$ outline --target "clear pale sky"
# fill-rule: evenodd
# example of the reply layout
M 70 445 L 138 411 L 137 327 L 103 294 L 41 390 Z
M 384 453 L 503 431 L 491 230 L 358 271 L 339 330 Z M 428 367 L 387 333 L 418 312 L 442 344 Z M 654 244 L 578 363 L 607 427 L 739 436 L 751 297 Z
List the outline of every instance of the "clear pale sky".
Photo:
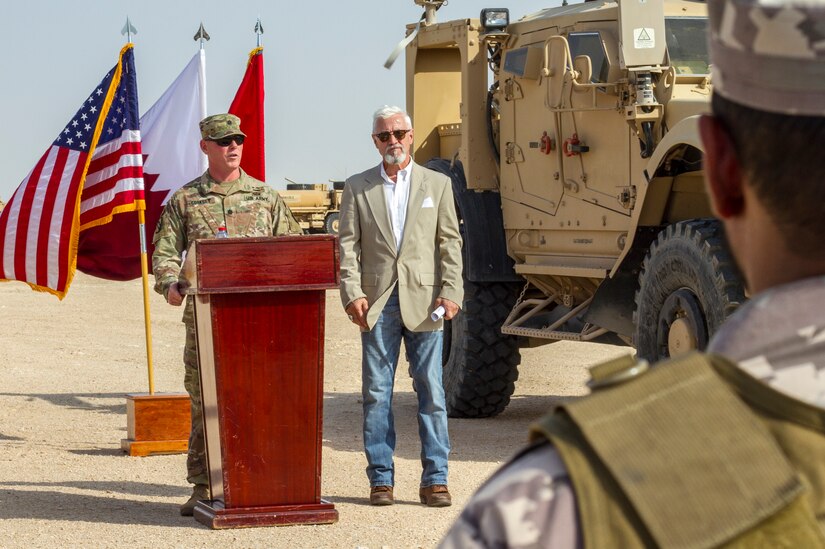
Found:
M 267 180 L 272 186 L 283 189 L 285 176 L 303 184 L 342 179 L 376 164 L 379 159 L 369 137 L 372 111 L 385 103 L 405 107 L 404 56 L 400 56 L 390 71 L 382 65 L 405 33 L 405 24 L 417 22 L 423 10 L 411 0 L 227 1 L 199 0 L 77 1 L 35 0 L 4 3 L 0 27 L 0 100 L 4 130 L 0 142 L 0 199 L 7 200 L 94 87 L 114 64 L 126 38 L 120 34 L 128 15 L 138 34 L 133 36 L 141 115 L 150 108 L 200 47 L 193 39 L 201 21 L 212 39 L 205 44 L 208 113 L 226 112 L 242 78 L 249 51 L 256 46 L 255 21 L 262 19 L 266 90 Z M 478 0 L 452 0 L 438 11 L 438 21 L 478 17 L 482 7 L 509 7 L 512 21 L 543 8 L 559 5 L 561 0 L 527 0 L 490 3 Z

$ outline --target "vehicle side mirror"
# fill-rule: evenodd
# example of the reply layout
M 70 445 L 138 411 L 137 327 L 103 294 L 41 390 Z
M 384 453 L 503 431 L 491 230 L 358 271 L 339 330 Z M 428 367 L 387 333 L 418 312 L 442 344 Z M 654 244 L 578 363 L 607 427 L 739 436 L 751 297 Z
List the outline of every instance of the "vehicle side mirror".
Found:
M 573 67 L 577 74 L 575 81 L 579 85 L 591 83 L 592 77 L 592 61 L 588 55 L 577 55 L 573 62 Z

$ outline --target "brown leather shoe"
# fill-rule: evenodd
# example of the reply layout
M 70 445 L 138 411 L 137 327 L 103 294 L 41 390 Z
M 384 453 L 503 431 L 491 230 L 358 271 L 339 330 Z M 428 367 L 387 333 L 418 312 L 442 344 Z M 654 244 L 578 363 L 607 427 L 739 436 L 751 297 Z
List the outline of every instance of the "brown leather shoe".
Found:
M 451 505 L 451 496 L 446 485 L 430 485 L 432 486 L 422 487 L 419 492 L 420 497 L 420 501 L 430 507 L 446 507 Z
M 376 506 L 385 506 L 394 504 L 393 493 L 393 486 L 373 486 L 370 491 L 370 504 Z

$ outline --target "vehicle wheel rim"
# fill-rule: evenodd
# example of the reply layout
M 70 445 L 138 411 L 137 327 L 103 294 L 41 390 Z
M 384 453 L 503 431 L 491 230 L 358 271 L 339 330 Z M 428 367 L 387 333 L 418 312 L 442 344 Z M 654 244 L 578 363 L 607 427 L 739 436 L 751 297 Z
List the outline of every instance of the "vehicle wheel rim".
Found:
M 708 335 L 705 317 L 700 302 L 694 293 L 687 289 L 681 289 L 676 291 L 667 298 L 661 310 L 659 317 L 658 342 L 659 354 L 661 358 L 677 356 L 698 349 L 706 348 Z

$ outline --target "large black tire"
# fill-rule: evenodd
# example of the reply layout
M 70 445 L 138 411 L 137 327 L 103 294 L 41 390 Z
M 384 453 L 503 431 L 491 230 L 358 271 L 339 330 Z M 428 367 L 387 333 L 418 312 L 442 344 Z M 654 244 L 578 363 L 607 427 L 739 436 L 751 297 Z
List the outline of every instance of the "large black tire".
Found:
M 635 332 L 634 341 L 638 357 L 653 362 L 693 349 L 704 350 L 710 338 L 729 315 L 745 300 L 744 289 L 739 273 L 725 243 L 721 224 L 717 220 L 699 219 L 679 222 L 665 228 L 651 245 L 640 271 L 634 316 Z
M 445 322 L 443 381 L 446 397 L 448 416 L 459 418 L 479 418 L 495 416 L 506 408 L 514 391 L 520 360 L 517 337 L 501 334 L 501 326 L 514 305 L 521 285 L 510 283 L 476 283 L 464 279 L 465 296 L 463 309 L 453 321 Z
M 443 380 L 449 416 L 459 418 L 479 418 L 495 416 L 506 408 L 514 391 L 520 360 L 517 337 L 501 334 L 501 326 L 513 307 L 524 281 L 512 282 L 493 281 L 488 278 L 485 282 L 467 280 L 471 262 L 491 263 L 507 262 L 506 247 L 502 238 L 500 247 L 486 250 L 484 246 L 472 246 L 473 242 L 490 244 L 494 240 L 492 231 L 503 231 L 501 222 L 492 222 L 482 211 L 462 211 L 461 204 L 466 210 L 480 207 L 476 202 L 462 200 L 463 195 L 469 193 L 461 164 L 437 157 L 426 162 L 426 167 L 448 176 L 451 180 L 463 240 L 464 280 L 465 295 L 463 309 L 455 319 L 445 323 Z M 476 249 L 478 257 L 467 257 L 468 251 Z M 495 209 L 500 212 L 500 203 Z
M 339 212 L 334 212 L 327 215 L 324 222 L 324 229 L 327 234 L 338 235 L 339 227 Z

